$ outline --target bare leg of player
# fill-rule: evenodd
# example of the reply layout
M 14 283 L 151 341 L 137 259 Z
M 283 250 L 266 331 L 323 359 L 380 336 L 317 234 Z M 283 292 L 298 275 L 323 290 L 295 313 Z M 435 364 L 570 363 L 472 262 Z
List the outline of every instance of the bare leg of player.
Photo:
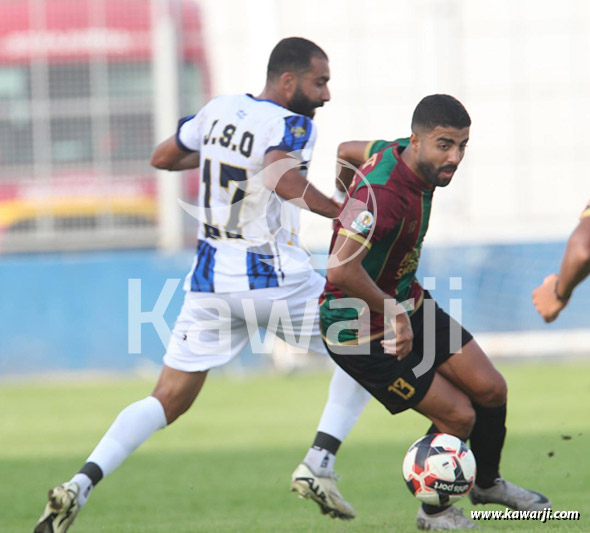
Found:
M 475 412 L 468 397 L 442 375 L 435 374 L 431 385 L 425 397 L 418 403 L 414 409 L 430 419 L 441 432 L 453 435 L 465 441 L 469 436 L 475 422 Z
M 476 422 L 470 436 L 470 444 L 477 461 L 477 474 L 476 483 L 469 495 L 473 503 L 499 503 L 517 510 L 531 510 L 540 511 L 551 505 L 549 499 L 537 492 L 519 487 L 503 479 L 500 475 L 500 460 L 506 432 L 505 420 L 506 416 L 507 387 L 504 379 L 481 349 L 475 340 L 471 340 L 462 349 L 460 353 L 455 354 L 438 368 L 438 372 L 467 394 L 471 400 L 476 413 Z
M 471 432 L 476 419 L 475 411 L 469 398 L 451 382 L 440 374 L 435 374 L 431 385 L 425 397 L 414 409 L 429 418 L 440 432 L 451 434 L 465 441 Z M 419 529 L 430 530 L 472 529 L 477 528 L 477 524 L 463 515 L 462 511 L 451 505 L 441 506 L 430 505 L 423 503 L 418 511 L 417 524 Z
M 35 528 L 35 533 L 63 533 L 70 527 L 79 511 L 85 504 L 94 486 L 103 478 L 115 470 L 136 449 L 156 431 L 171 423 L 189 409 L 202 388 L 208 372 L 183 372 L 164 366 L 152 395 L 136 402 L 123 409 L 91 454 L 81 469 L 70 481 L 52 489 L 49 493 L 49 501 Z

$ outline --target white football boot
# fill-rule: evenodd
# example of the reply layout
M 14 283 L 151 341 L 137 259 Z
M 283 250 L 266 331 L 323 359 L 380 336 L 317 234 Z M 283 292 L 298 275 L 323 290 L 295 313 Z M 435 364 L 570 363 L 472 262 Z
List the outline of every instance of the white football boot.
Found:
M 463 514 L 463 510 L 450 506 L 439 513 L 430 515 L 424 512 L 422 506 L 419 507 L 417 518 L 417 526 L 419 530 L 439 531 L 452 530 L 479 529 L 478 525 Z
M 501 478 L 497 478 L 491 488 L 483 489 L 474 484 L 469 494 L 470 499 L 473 504 L 497 503 L 516 510 L 523 510 L 540 511 L 551 506 L 551 501 L 542 494 L 534 491 L 523 488 Z
M 78 496 L 79 488 L 77 484 L 72 482 L 67 482 L 50 490 L 48 494 L 48 502 L 43 513 L 34 529 L 34 533 L 65 533 L 73 523 L 80 509 L 78 501 Z
M 310 468 L 304 463 L 300 463 L 292 474 L 291 485 L 292 492 L 297 492 L 300 498 L 310 499 L 319 505 L 322 514 L 328 514 L 333 518 L 337 518 L 346 520 L 356 517 L 355 512 L 352 506 L 344 500 L 338 489 L 336 482 L 338 478 L 333 474 L 330 476 L 318 476 L 312 472 Z

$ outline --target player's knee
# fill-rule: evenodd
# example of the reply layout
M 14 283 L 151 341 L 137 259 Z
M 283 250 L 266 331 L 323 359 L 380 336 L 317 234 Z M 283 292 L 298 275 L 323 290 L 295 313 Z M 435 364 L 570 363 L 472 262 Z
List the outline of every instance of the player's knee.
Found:
M 472 429 L 475 423 L 476 417 L 475 411 L 471 405 L 461 410 L 457 419 L 457 423 L 459 427 L 462 438 L 464 441 L 470 434 Z
M 192 402 L 188 402 L 173 389 L 162 387 L 158 387 L 153 391 L 152 395 L 159 400 L 163 407 L 167 422 L 168 425 L 175 421 L 179 417 L 188 410 Z
M 484 407 L 498 407 L 506 404 L 507 400 L 507 385 L 503 376 L 498 371 L 493 378 L 486 382 L 486 386 L 477 394 L 476 403 Z
M 474 409 L 470 404 L 466 403 L 463 405 L 457 405 L 448 416 L 447 423 L 451 429 L 450 433 L 464 440 L 469 436 L 476 420 L 476 414 Z

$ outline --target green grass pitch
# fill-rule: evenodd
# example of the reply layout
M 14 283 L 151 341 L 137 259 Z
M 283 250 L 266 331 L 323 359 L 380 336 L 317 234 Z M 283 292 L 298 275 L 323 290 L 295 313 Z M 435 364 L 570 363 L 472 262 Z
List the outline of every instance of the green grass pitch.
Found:
M 71 532 L 158 532 L 414 532 L 417 502 L 408 492 L 401 478 L 401 462 L 407 447 L 427 429 L 427 421 L 412 411 L 393 417 L 373 400 L 339 453 L 335 468 L 344 477 L 340 484 L 343 495 L 356 507 L 357 519 L 345 523 L 321 516 L 316 505 L 289 494 L 289 477 L 311 442 L 327 393 L 329 375 L 298 375 L 290 377 L 260 377 L 238 380 L 212 375 L 193 408 L 171 427 L 155 435 L 122 466 L 97 487 Z M 77 470 L 122 407 L 150 393 L 151 381 L 110 380 L 49 383 L 3 383 L 0 387 L 0 403 L 3 407 L 0 425 L 0 531 L 10 533 L 31 532 L 49 487 L 68 479 Z M 581 362 L 500 364 L 509 385 L 508 437 L 503 456 L 503 476 L 515 482 L 541 491 L 552 498 L 554 510 L 578 510 L 581 514 L 581 521 L 545 522 L 481 521 L 482 530 L 523 532 L 534 531 L 590 532 L 590 364 Z M 458 506 L 473 509 L 466 498 Z

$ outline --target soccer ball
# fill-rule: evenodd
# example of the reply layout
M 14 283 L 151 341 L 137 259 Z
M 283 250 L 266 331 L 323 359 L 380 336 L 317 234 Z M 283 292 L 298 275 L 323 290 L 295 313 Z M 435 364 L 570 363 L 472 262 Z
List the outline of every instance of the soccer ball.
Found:
M 403 476 L 408 488 L 413 495 L 424 503 L 437 506 L 452 504 L 460 499 L 470 491 L 474 483 L 476 472 L 476 464 L 474 455 L 464 442 L 458 438 L 444 433 L 428 435 L 419 439 L 411 445 L 406 454 L 402 466 Z

